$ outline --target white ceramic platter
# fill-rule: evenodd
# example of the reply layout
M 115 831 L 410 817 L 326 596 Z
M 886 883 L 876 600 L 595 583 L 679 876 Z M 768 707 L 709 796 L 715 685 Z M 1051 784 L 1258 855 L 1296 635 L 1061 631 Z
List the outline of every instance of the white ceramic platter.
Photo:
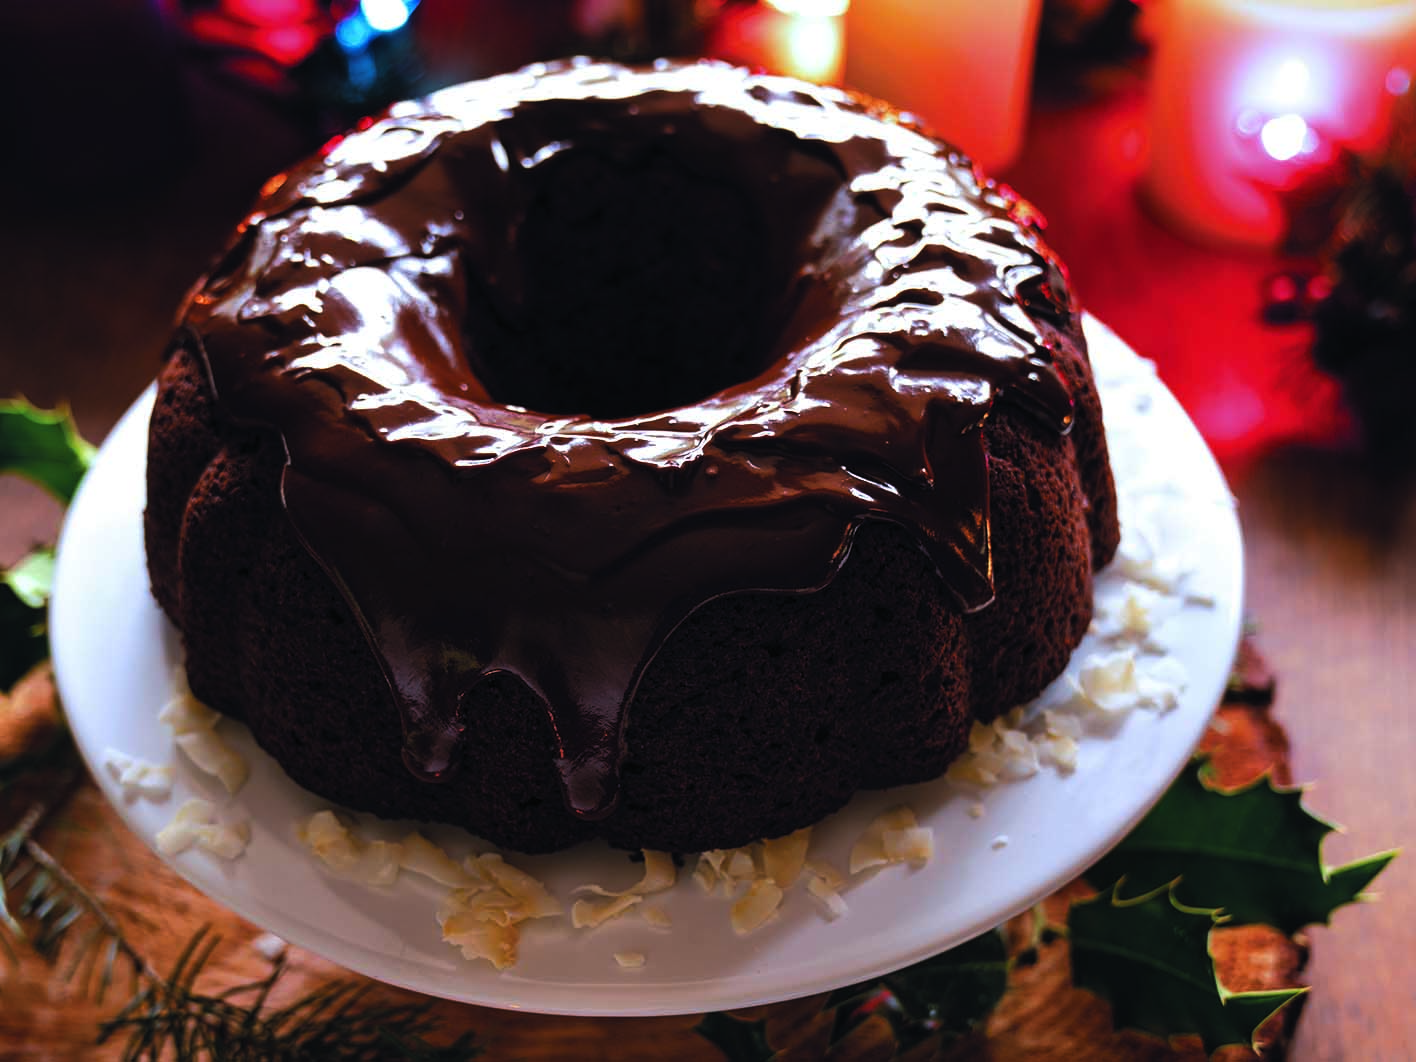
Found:
M 630 915 L 591 931 L 574 931 L 565 918 L 526 923 L 518 965 L 502 974 L 442 943 L 434 913 L 443 888 L 406 874 L 391 888 L 372 888 L 340 879 L 317 864 L 296 838 L 295 823 L 328 804 L 294 785 L 236 723 L 220 727 L 252 767 L 250 780 L 233 798 L 179 755 L 156 713 L 179 692 L 180 642 L 150 596 L 142 546 L 146 428 L 153 392 L 145 393 L 110 434 L 69 513 L 61 540 L 50 622 L 58 683 L 78 743 L 102 789 L 134 832 L 150 845 L 184 799 L 197 794 L 217 802 L 223 822 L 250 821 L 253 837 L 245 855 L 230 864 L 195 848 L 169 860 L 178 873 L 211 897 L 273 933 L 371 977 L 429 994 L 498 1007 L 595 1016 L 693 1013 L 752 1005 L 828 990 L 923 959 L 996 925 L 1083 871 L 1139 821 L 1186 762 L 1224 685 L 1239 631 L 1242 572 L 1240 532 L 1225 481 L 1192 424 L 1147 364 L 1102 325 L 1088 325 L 1121 495 L 1126 561 L 1109 569 L 1096 590 L 1105 615 L 1113 613 L 1135 576 L 1169 588 L 1147 647 L 1135 649 L 1144 665 L 1161 645 L 1185 667 L 1186 686 L 1170 709 L 1139 708 L 1103 719 L 1075 709 L 1088 724 L 1075 771 L 1046 766 L 1032 776 L 975 792 L 946 781 L 862 796 L 814 830 L 812 854 L 844 869 L 851 846 L 878 812 L 903 801 L 933 830 L 936 855 L 921 868 L 898 865 L 855 879 L 844 893 L 850 912 L 831 923 L 802 888 L 792 889 L 777 918 L 750 936 L 733 935 L 726 900 L 705 894 L 685 873 L 660 904 L 673 918 L 667 931 Z M 590 882 L 621 889 L 638 879 L 639 868 L 604 845 L 588 844 L 550 857 L 512 857 L 568 904 L 573 887 Z M 103 764 L 108 749 L 177 767 L 174 793 L 167 801 L 127 800 Z M 432 827 L 427 833 L 458 856 L 487 847 L 457 830 Z M 365 836 L 396 839 L 411 827 L 351 815 Z M 1116 646 L 1094 633 L 1073 658 L 1073 672 Z M 643 968 L 621 970 L 612 955 L 629 950 L 646 955 Z M 1042 701 L 1078 703 L 1064 676 Z

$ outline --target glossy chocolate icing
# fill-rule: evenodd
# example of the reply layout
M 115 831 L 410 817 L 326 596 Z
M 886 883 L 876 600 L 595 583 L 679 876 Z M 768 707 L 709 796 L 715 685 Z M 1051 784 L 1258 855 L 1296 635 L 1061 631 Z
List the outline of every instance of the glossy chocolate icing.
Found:
M 1068 340 L 1073 309 L 1058 264 L 1038 245 L 1033 218 L 1007 191 L 980 179 L 965 160 L 882 109 L 836 91 L 706 63 L 639 70 L 575 61 L 460 86 L 403 104 L 270 183 L 227 254 L 189 302 L 178 337 L 202 355 L 225 413 L 278 431 L 286 444 L 283 502 L 298 535 L 350 602 L 403 714 L 405 763 L 430 781 L 456 769 L 463 741 L 483 740 L 463 711 L 463 695 L 490 672 L 512 671 L 545 701 L 560 749 L 558 763 L 569 807 L 588 819 L 613 812 L 629 702 L 641 673 L 672 629 L 708 599 L 741 591 L 805 592 L 825 586 L 844 560 L 861 521 L 890 520 L 913 532 L 965 610 L 991 600 L 987 462 L 980 429 L 995 400 L 1015 402 L 1060 433 L 1070 428 L 1071 401 L 1048 348 Z M 758 375 L 687 404 L 609 420 L 592 412 L 546 414 L 495 400 L 464 322 L 471 280 L 507 308 L 525 301 L 516 249 L 538 169 L 574 152 L 631 153 L 648 143 L 680 167 L 737 190 L 765 219 L 765 266 L 783 290 L 771 293 Z

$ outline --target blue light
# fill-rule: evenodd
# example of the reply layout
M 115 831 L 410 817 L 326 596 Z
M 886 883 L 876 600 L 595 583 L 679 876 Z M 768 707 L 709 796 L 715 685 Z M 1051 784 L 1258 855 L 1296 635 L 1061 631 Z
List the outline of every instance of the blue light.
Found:
M 412 9 L 416 3 L 405 0 L 360 0 L 359 12 L 372 30 L 381 33 L 391 33 L 403 27 L 407 22 Z
M 338 43 L 346 52 L 353 53 L 362 52 L 375 34 L 373 29 L 365 17 L 361 8 L 340 21 L 335 28 L 335 36 Z

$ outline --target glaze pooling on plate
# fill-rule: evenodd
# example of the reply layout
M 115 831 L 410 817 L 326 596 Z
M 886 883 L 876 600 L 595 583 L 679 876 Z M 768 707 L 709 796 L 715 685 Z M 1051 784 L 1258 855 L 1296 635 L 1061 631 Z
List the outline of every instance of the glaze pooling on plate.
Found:
M 1050 350 L 1076 328 L 1060 267 L 1039 244 L 1028 208 L 894 115 L 842 93 L 705 63 L 640 70 L 580 63 L 524 71 L 405 103 L 271 183 L 228 253 L 188 306 L 178 341 L 200 352 L 226 413 L 279 431 L 287 448 L 282 501 L 301 539 L 349 600 L 402 711 L 405 763 L 422 778 L 446 778 L 475 725 L 462 714 L 463 695 L 488 674 L 513 672 L 545 701 L 555 730 L 564 795 L 577 815 L 597 819 L 614 810 L 627 707 L 640 675 L 670 631 L 707 600 L 740 591 L 810 592 L 832 579 L 863 520 L 887 520 L 912 531 L 966 611 L 992 599 L 984 422 L 995 400 L 1014 402 L 1060 434 L 1071 426 L 1072 402 Z M 491 356 L 487 330 L 535 314 L 516 243 L 572 167 L 583 161 L 699 182 L 741 202 L 762 237 L 753 260 L 762 275 L 729 365 L 642 395 L 633 374 L 597 398 L 605 409 L 528 410 L 514 363 Z M 638 398 L 628 409 L 614 403 L 619 389 Z

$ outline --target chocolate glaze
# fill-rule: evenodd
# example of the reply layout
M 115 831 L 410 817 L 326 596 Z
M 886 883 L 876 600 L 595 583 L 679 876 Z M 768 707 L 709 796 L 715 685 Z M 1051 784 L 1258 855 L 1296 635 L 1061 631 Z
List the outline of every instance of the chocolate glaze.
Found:
M 564 792 L 573 812 L 594 819 L 613 811 L 628 708 L 640 674 L 673 628 L 708 599 L 741 591 L 807 592 L 824 586 L 838 569 L 862 520 L 890 520 L 914 532 L 965 610 L 991 601 L 987 461 L 980 427 L 999 398 L 1018 403 L 1060 433 L 1070 428 L 1071 400 L 1050 356 L 1074 314 L 1058 265 L 1039 245 L 1028 208 L 975 173 L 967 161 L 881 108 L 836 91 L 706 63 L 637 70 L 580 61 L 526 70 L 402 104 L 269 184 L 225 257 L 190 300 L 178 338 L 202 354 L 226 414 L 279 431 L 288 453 L 282 499 L 297 533 L 350 602 L 403 714 L 405 763 L 431 781 L 457 768 L 463 742 L 480 738 L 461 708 L 465 692 L 491 672 L 512 671 L 545 701 L 557 737 Z M 767 272 L 786 281 L 773 298 L 761 372 L 689 405 L 613 419 L 536 412 L 492 400 L 463 325 L 471 278 L 509 306 L 523 299 L 515 238 L 531 202 L 527 186 L 538 167 L 569 151 L 623 151 L 651 142 L 680 166 L 737 189 L 767 218 Z

